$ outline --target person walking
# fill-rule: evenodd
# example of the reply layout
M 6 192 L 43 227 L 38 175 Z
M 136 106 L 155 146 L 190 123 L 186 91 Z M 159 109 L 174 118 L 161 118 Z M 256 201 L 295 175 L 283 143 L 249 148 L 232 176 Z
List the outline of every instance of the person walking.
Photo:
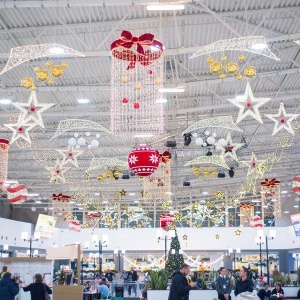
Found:
M 223 267 L 221 267 L 219 273 L 219 275 L 216 280 L 216 290 L 218 294 L 218 299 L 221 300 L 231 300 L 231 296 L 230 295 L 232 290 L 232 286 L 230 280 L 231 279 L 227 276 L 226 275 L 226 269 Z
M 171 286 L 168 300 L 188 300 L 189 296 L 189 291 L 193 288 L 195 287 L 196 283 L 192 281 L 189 285 L 186 276 L 188 276 L 190 272 L 190 266 L 185 263 L 183 263 L 180 268 L 180 270 L 173 273 L 172 276 L 172 282 Z
M 19 293 L 19 283 L 18 278 L 11 279 L 11 273 L 9 272 L 5 272 L 0 282 L 0 300 L 14 300 L 16 295 Z
M 240 271 L 240 278 L 241 279 L 237 280 L 235 290 L 234 292 L 235 296 L 239 295 L 240 293 L 247 292 L 253 292 L 253 282 L 249 277 L 248 279 L 249 272 L 248 268 L 247 268 L 243 266 L 241 270 Z
M 29 286 L 23 287 L 24 292 L 26 292 L 30 291 L 31 296 L 31 300 L 43 300 L 47 299 L 45 297 L 46 291 L 49 295 L 52 294 L 52 290 L 44 283 L 43 282 L 43 278 L 41 274 L 37 273 L 34 277 L 35 277 L 35 282 L 28 285 Z

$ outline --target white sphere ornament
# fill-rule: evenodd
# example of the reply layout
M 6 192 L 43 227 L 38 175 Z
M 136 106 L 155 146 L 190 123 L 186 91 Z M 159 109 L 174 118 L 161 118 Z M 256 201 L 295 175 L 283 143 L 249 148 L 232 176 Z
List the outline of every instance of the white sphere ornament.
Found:
M 31 209 L 32 211 L 36 211 L 36 207 L 32 207 Z
M 224 139 L 222 138 L 218 140 L 218 144 L 222 147 L 225 147 L 227 145 L 227 141 Z
M 211 145 L 213 145 L 215 142 L 215 138 L 211 136 L 210 135 L 207 139 L 207 143 Z
M 216 138 L 217 137 L 217 133 L 212 133 L 212 137 Z
M 203 139 L 202 138 L 198 138 L 195 140 L 195 144 L 198 146 L 202 146 L 203 143 Z
M 100 138 L 100 133 L 97 133 L 96 136 L 96 138 Z
M 76 145 L 75 149 L 76 147 L 76 149 L 80 149 L 80 145 Z
M 195 138 L 197 138 L 197 133 L 194 133 L 191 135 Z
M 84 138 L 82 137 L 80 138 L 79 138 L 77 143 L 78 143 L 79 146 L 84 146 L 86 142 Z
M 86 136 L 89 137 L 90 136 L 90 132 L 86 132 Z
M 80 135 L 77 133 L 78 132 L 74 133 L 74 137 L 76 137 L 76 138 Z
M 88 149 L 92 149 L 92 145 L 88 145 Z
M 99 141 L 97 140 L 92 140 L 91 144 L 92 148 L 96 148 L 99 147 Z
M 204 141 L 203 146 L 206 147 L 207 145 L 206 141 L 205 143 Z
M 207 129 L 205 132 L 205 135 L 207 135 L 207 137 L 210 133 Z
M 68 145 L 72 147 L 74 147 L 76 144 L 76 139 L 74 138 L 70 138 L 68 141 Z

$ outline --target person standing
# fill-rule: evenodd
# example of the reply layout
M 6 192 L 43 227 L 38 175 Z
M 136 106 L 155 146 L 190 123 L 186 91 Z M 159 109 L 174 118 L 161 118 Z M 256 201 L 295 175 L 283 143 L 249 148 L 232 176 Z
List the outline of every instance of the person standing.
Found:
M 44 300 L 45 298 L 45 293 L 46 291 L 49 295 L 52 294 L 52 290 L 44 283 L 43 282 L 43 278 L 41 274 L 37 273 L 34 277 L 35 277 L 35 282 L 28 285 L 29 286 L 23 287 L 24 292 L 26 292 L 30 291 L 31 296 L 31 300 Z
M 9 272 L 5 272 L 0 282 L 0 300 L 14 300 L 16 295 L 19 293 L 19 289 L 18 278 L 14 278 L 14 281 L 11 277 L 11 273 Z
M 105 274 L 105 276 L 109 282 L 112 282 L 113 280 L 113 275 L 114 275 L 112 271 L 111 271 L 109 268 Z
M 2 279 L 5 273 L 8 271 L 8 267 L 7 266 L 3 266 L 2 271 L 0 275 L 0 279 Z
M 172 282 L 169 295 L 168 300 L 188 300 L 190 290 L 195 287 L 196 283 L 192 281 L 189 285 L 186 276 L 188 276 L 190 272 L 190 266 L 185 263 L 183 263 L 180 268 L 180 270 L 173 273 L 172 276 Z
M 248 268 L 247 268 L 243 266 L 241 270 L 240 271 L 240 278 L 241 279 L 237 280 L 235 290 L 234 292 L 235 296 L 239 295 L 240 293 L 247 292 L 253 292 L 253 282 L 249 277 L 248 279 L 249 272 Z
M 231 295 L 232 288 L 231 284 L 230 279 L 227 275 L 226 277 L 226 269 L 223 267 L 221 267 L 219 273 L 219 275 L 216 280 L 216 290 L 218 294 L 218 299 L 221 300 L 230 300 L 231 298 L 230 293 Z
M 132 267 L 131 270 L 133 286 L 133 293 L 135 294 L 135 298 L 137 295 L 137 287 L 138 275 L 136 269 Z

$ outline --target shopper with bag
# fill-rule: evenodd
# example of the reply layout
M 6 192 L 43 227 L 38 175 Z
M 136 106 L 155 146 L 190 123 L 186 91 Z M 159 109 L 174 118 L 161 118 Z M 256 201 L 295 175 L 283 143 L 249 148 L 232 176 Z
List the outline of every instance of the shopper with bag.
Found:
M 35 274 L 35 282 L 28 285 L 29 286 L 23 287 L 23 289 L 25 292 L 30 291 L 31 295 L 31 300 L 49 300 L 52 298 L 48 295 L 52 294 L 52 290 L 44 283 L 43 282 L 43 278 L 41 274 Z

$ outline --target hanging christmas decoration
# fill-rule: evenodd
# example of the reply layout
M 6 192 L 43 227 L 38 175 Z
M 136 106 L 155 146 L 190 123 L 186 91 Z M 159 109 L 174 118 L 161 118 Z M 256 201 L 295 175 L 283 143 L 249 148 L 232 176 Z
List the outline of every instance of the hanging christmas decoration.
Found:
M 10 203 L 17 205 L 17 204 L 19 205 L 25 202 L 28 198 L 28 191 L 25 185 L 24 184 L 14 183 L 7 188 L 7 199 L 8 199 Z
M 236 229 L 238 230 L 235 230 L 235 236 L 241 236 L 242 231 L 240 229 Z
M 35 85 L 32 78 L 28 77 L 23 77 L 21 80 L 21 84 L 22 88 L 27 89 L 36 90 L 36 86 Z
M 66 149 L 56 149 L 57 152 L 63 157 L 61 162 L 62 166 L 66 165 L 71 164 L 77 168 L 78 168 L 78 162 L 77 158 L 84 153 L 83 152 L 82 150 L 73 149 L 75 148 L 70 146 Z
M 153 135 L 162 134 L 164 129 L 163 107 L 163 103 L 157 103 L 157 99 L 163 98 L 159 90 L 162 86 L 163 82 L 163 44 L 155 39 L 153 34 L 147 33 L 135 38 L 129 31 L 122 31 L 120 39 L 114 41 L 111 45 L 112 64 L 111 71 L 112 78 L 111 85 L 111 129 L 114 134 L 149 134 Z
M 272 135 L 276 135 L 279 131 L 285 130 L 294 135 L 294 130 L 291 123 L 293 121 L 300 115 L 298 114 L 292 114 L 286 113 L 285 108 L 283 103 L 280 103 L 280 105 L 279 110 L 277 114 L 266 114 L 264 115 L 276 123 L 275 124 Z
M 128 167 L 128 163 L 124 161 L 114 158 L 93 158 L 91 161 L 89 168 L 85 171 L 87 172 L 100 169 L 104 167 L 116 166 L 119 167 Z
M 226 140 L 227 144 L 226 146 L 221 148 L 221 157 L 225 158 L 229 157 L 236 161 L 237 162 L 239 162 L 237 155 L 237 150 L 241 148 L 241 147 L 245 145 L 242 143 L 233 143 L 230 132 L 228 132 Z
M 60 194 L 53 194 L 52 197 L 52 201 L 68 202 L 70 202 L 71 198 L 71 196 L 62 194 L 63 193 L 58 193 Z
M 258 160 L 254 152 L 252 152 L 251 157 L 252 158 L 248 161 L 240 161 L 240 162 L 248 167 L 247 174 L 248 177 L 254 173 L 258 176 L 256 177 L 263 177 L 265 169 L 261 167 L 265 164 L 265 160 Z
M 245 92 L 241 99 L 226 99 L 230 102 L 236 106 L 240 109 L 236 123 L 240 123 L 243 120 L 248 116 L 249 116 L 255 119 L 262 124 L 263 122 L 260 115 L 259 110 L 259 108 L 269 101 L 272 98 L 255 98 L 250 85 L 248 81 L 247 83 L 245 91 Z
M 263 221 L 262 217 L 255 215 L 256 216 L 252 216 L 250 219 L 250 226 L 253 228 L 259 228 L 263 227 Z
M 159 165 L 159 161 L 160 161 L 158 152 L 153 149 L 149 146 L 143 144 L 133 149 L 135 150 L 131 151 L 128 157 L 128 164 L 130 169 L 136 174 L 140 176 L 148 176 L 155 172 L 157 169 Z
M 71 220 L 69 223 L 69 231 L 77 233 L 81 231 L 81 222 L 77 220 Z
M 23 140 L 29 144 L 31 144 L 31 139 L 29 135 L 29 132 L 38 124 L 34 123 L 31 123 L 23 124 L 23 121 L 19 119 L 19 120 L 17 123 L 13 124 L 4 124 L 4 126 L 11 130 L 13 133 L 12 137 L 10 141 L 10 144 L 12 144 L 16 141 L 21 140 Z
M 58 158 L 57 159 L 54 166 L 47 166 L 44 168 L 50 172 L 50 183 L 66 183 L 66 180 L 64 176 L 64 173 L 69 170 L 69 167 L 65 167 L 62 165 L 62 161 Z
M 126 192 L 123 188 L 119 193 L 120 193 L 121 197 L 126 196 L 127 190 Z
M 160 228 L 161 228 L 166 231 L 168 231 L 170 225 L 174 225 L 174 215 L 172 214 L 161 214 L 160 217 Z
M 9 142 L 7 139 L 1 138 L 0 139 L 0 188 L 3 188 L 3 184 L 5 183 L 7 179 L 8 163 L 8 152 L 10 145 L 9 147 Z
M 227 165 L 223 156 L 219 155 L 214 155 L 212 156 L 201 156 L 194 159 L 186 163 L 184 166 L 190 166 L 202 164 L 212 164 L 225 168 L 229 170 L 230 169 L 228 165 Z
M 174 215 L 174 221 L 178 221 L 177 222 L 182 220 L 182 214 L 178 212 L 177 211 Z
M 295 177 L 294 178 L 292 184 L 293 191 L 297 194 L 300 195 L 300 175 L 299 175 Z
M 280 182 L 275 177 L 270 180 L 266 178 L 261 183 L 261 194 L 262 216 L 263 220 L 266 214 L 267 215 L 272 215 L 276 218 L 281 217 L 281 201 Z
M 195 175 L 199 178 L 204 177 L 212 178 L 210 177 L 217 177 L 218 175 L 218 170 L 213 167 L 214 166 L 209 166 L 208 168 L 202 167 L 204 166 L 198 166 L 200 167 L 193 166 L 192 168 L 194 175 Z
M 220 239 L 220 235 L 218 234 L 216 234 L 215 237 L 215 239 L 219 240 Z
M 52 103 L 39 103 L 37 99 L 36 92 L 32 91 L 29 98 L 27 103 L 23 103 L 15 102 L 17 103 L 12 103 L 14 107 L 15 107 L 22 112 L 21 113 L 19 119 L 20 124 L 26 124 L 30 122 L 34 123 L 42 128 L 44 128 L 44 123 L 42 117 L 42 113 L 47 110 L 54 105 L 56 104 Z
M 241 203 L 240 206 L 240 224 L 244 227 L 250 227 L 251 225 L 251 219 L 254 213 L 254 204 L 252 203 L 246 202 L 248 203 Z

